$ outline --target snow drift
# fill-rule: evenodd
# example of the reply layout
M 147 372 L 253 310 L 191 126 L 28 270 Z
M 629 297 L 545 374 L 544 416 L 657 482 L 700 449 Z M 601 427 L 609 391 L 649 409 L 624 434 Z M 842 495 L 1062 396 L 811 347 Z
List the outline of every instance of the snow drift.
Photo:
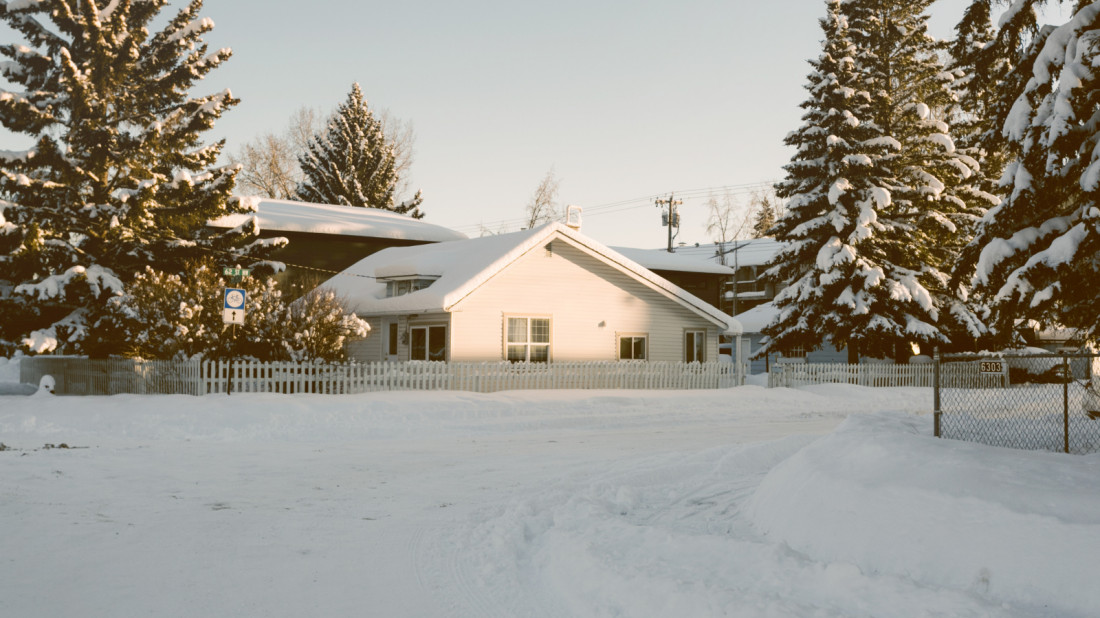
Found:
M 773 542 L 782 542 L 814 559 L 852 564 L 865 573 L 891 574 L 1037 609 L 1045 608 L 1088 615 L 1100 606 L 1100 553 L 1100 456 L 1075 457 L 1050 453 L 1017 451 L 931 438 L 930 418 L 891 414 L 849 417 L 834 433 L 811 444 L 774 468 L 762 482 L 747 507 L 748 519 Z

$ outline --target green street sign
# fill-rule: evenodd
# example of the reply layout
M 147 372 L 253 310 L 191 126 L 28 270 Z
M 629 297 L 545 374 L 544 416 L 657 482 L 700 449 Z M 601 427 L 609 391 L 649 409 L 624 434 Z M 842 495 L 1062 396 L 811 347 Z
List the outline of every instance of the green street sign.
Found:
M 227 267 L 223 269 L 223 275 L 229 277 L 249 277 L 251 272 L 250 269 L 242 268 L 235 268 Z

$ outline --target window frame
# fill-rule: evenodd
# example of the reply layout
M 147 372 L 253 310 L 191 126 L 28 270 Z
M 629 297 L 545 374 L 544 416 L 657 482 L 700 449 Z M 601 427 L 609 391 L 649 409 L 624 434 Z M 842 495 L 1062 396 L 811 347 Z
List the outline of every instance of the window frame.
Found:
M 707 344 L 707 329 L 699 329 L 691 328 L 684 330 L 683 343 L 683 359 L 685 363 L 698 362 L 706 362 Z M 694 340 L 689 347 L 689 337 L 693 337 Z M 690 359 L 688 354 L 693 351 L 695 352 Z
M 623 332 L 625 333 L 616 333 L 617 351 L 616 349 L 617 359 L 621 361 L 649 361 L 649 346 L 648 342 L 649 334 L 647 333 Z M 622 346 L 625 339 L 636 340 L 632 341 L 631 350 L 632 354 L 630 358 L 624 358 L 622 354 L 623 348 Z M 640 358 L 634 357 L 635 348 L 634 344 L 637 339 L 643 341 L 643 356 Z
M 502 357 L 504 361 L 516 363 L 523 362 L 553 362 L 553 320 L 551 315 L 527 314 L 503 314 Z M 526 320 L 524 341 L 511 341 L 511 320 Z M 547 329 L 546 336 L 546 342 L 533 342 L 533 324 L 534 320 L 545 320 Z M 531 350 L 535 348 L 545 348 L 545 360 L 531 360 Z M 510 354 L 511 348 L 524 347 L 523 359 L 513 359 Z
M 782 357 L 790 359 L 806 359 L 808 352 L 805 346 L 799 345 L 798 346 L 794 346 L 787 350 L 781 352 Z
M 386 279 L 386 298 L 396 297 L 406 295 L 430 287 L 438 277 L 422 276 L 405 277 Z
M 449 345 L 447 325 L 443 324 L 417 324 L 408 326 L 409 336 L 409 361 L 447 361 L 449 357 Z M 442 358 L 432 358 L 431 347 L 431 337 L 433 329 L 443 329 L 443 349 Z M 417 352 L 415 343 L 416 335 L 416 331 L 424 331 L 424 354 L 425 358 L 415 358 Z

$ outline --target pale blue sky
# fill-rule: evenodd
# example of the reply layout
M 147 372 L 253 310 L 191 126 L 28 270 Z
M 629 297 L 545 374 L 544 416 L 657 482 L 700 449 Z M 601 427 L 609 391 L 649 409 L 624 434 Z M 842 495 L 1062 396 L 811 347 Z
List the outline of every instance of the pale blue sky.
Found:
M 560 181 L 560 201 L 585 207 L 584 231 L 607 245 L 663 247 L 666 234 L 652 196 L 686 191 L 679 241 L 708 243 L 703 188 L 739 187 L 777 180 L 791 154 L 782 137 L 798 127 L 809 59 L 819 53 L 821 33 L 816 21 L 824 14 L 824 0 L 680 0 L 676 2 L 569 0 L 538 4 L 514 0 L 408 0 L 392 2 L 207 0 L 203 13 L 217 23 L 207 39 L 212 46 L 232 46 L 235 56 L 198 86 L 197 93 L 230 88 L 243 102 L 224 116 L 210 138 L 226 137 L 231 152 L 263 131 L 284 129 L 293 111 L 305 105 L 330 110 L 345 98 L 352 82 L 359 82 L 370 103 L 414 124 L 417 138 L 411 183 L 424 191 L 425 220 L 477 235 L 480 227 L 517 229 L 528 199 L 552 165 Z M 933 35 L 947 38 L 968 0 L 940 0 L 933 5 Z

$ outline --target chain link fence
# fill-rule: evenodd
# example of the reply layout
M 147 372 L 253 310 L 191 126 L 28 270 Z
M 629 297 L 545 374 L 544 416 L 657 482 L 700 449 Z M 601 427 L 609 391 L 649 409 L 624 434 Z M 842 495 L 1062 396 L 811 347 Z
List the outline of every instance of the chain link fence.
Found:
M 937 436 L 1013 448 L 1082 454 L 1100 451 L 1100 355 L 1070 354 L 1037 354 L 1033 355 L 945 355 L 934 360 L 935 432 Z M 976 382 L 954 380 L 949 377 L 964 373 L 979 375 L 983 380 Z

